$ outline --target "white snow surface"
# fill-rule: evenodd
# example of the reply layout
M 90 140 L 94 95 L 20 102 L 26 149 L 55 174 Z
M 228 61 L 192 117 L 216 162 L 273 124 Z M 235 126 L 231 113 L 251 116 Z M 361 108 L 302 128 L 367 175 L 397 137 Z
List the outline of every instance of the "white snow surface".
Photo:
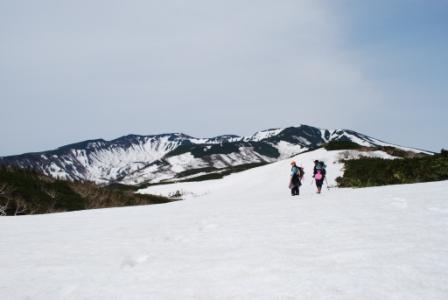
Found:
M 339 137 L 346 137 L 353 142 L 358 144 L 362 146 L 371 147 L 379 146 L 394 147 L 401 150 L 409 152 L 420 153 L 431 155 L 434 153 L 427 151 L 408 147 L 404 147 L 396 144 L 388 143 L 362 134 L 356 133 L 364 138 L 360 138 L 353 134 L 347 131 L 339 129 L 330 129 L 330 140 Z
M 264 139 L 271 138 L 269 137 L 275 136 L 282 132 L 285 129 L 283 128 L 277 128 L 273 129 L 266 129 L 268 130 L 259 131 L 252 135 L 253 136 L 242 138 L 248 141 L 260 141 Z
M 303 148 L 297 145 L 285 141 L 281 141 L 277 143 L 276 147 L 280 154 L 280 159 L 283 159 L 288 158 L 294 155 L 305 151 L 309 149 L 307 148 Z
M 178 191 L 182 193 L 184 199 L 200 197 L 212 193 L 220 193 L 229 189 L 237 189 L 242 188 L 246 191 L 246 185 L 252 186 L 257 185 L 262 186 L 266 189 L 273 190 L 279 193 L 283 192 L 284 187 L 288 185 L 289 170 L 291 161 L 295 161 L 299 166 L 303 167 L 306 175 L 303 183 L 302 190 L 308 193 L 312 193 L 315 189 L 311 185 L 312 176 L 314 164 L 313 161 L 317 159 L 324 162 L 327 166 L 327 182 L 332 187 L 336 185 L 335 179 L 343 174 L 344 163 L 340 160 L 357 159 L 361 157 L 374 157 L 386 159 L 394 159 L 396 158 L 382 151 L 364 151 L 350 150 L 328 151 L 323 148 L 300 154 L 288 159 L 239 173 L 235 173 L 221 179 L 202 182 L 188 182 L 153 186 L 140 190 L 139 193 L 145 193 L 166 196 L 174 194 Z
M 393 186 L 361 189 L 326 189 L 318 196 L 311 185 L 308 158 L 327 160 L 330 182 L 341 172 L 341 165 L 334 160 L 341 152 L 323 152 L 303 153 L 299 162 L 308 170 L 299 198 L 289 196 L 288 184 L 289 160 L 283 161 L 230 176 L 218 182 L 203 182 L 202 186 L 211 186 L 207 193 L 182 201 L 161 205 L 95 210 L 45 215 L 0 218 L 0 293 L 4 299 L 305 299 L 448 299 L 448 181 L 422 184 Z

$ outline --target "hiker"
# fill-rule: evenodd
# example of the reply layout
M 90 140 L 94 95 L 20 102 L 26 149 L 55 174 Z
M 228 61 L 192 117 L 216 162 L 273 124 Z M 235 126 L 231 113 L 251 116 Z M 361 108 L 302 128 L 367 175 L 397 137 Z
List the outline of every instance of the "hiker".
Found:
M 315 160 L 314 163 L 315 164 L 314 168 L 313 177 L 315 180 L 316 185 L 317 189 L 317 193 L 320 194 L 325 179 L 326 173 L 326 169 L 325 171 L 326 165 L 324 164 L 325 163 L 318 160 Z
M 291 190 L 291 194 L 292 196 L 299 195 L 299 188 L 301 185 L 301 181 L 303 177 L 304 173 L 303 168 L 297 166 L 296 162 L 292 160 L 291 165 L 291 170 L 289 187 Z

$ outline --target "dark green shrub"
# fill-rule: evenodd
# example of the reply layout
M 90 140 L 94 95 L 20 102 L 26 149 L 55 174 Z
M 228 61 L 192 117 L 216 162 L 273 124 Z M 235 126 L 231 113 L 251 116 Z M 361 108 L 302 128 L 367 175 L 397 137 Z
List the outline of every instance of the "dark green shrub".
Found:
M 374 158 L 365 158 L 345 161 L 345 169 L 344 176 L 337 179 L 339 187 L 362 187 L 395 184 L 413 183 L 435 181 L 444 180 L 448 180 L 448 157 L 441 154 L 431 156 L 390 160 Z
M 90 182 L 72 182 L 54 179 L 30 170 L 26 170 L 2 166 L 0 169 L 0 215 L 12 215 L 35 214 L 78 210 L 94 208 L 116 207 L 120 206 L 165 203 L 173 200 L 157 196 L 136 194 L 123 185 L 116 185 L 112 187 L 100 187 Z
M 351 141 L 339 140 L 334 140 L 336 141 L 332 141 L 324 145 L 324 147 L 325 149 L 330 151 L 333 150 L 345 150 L 360 149 L 362 146 L 358 144 Z

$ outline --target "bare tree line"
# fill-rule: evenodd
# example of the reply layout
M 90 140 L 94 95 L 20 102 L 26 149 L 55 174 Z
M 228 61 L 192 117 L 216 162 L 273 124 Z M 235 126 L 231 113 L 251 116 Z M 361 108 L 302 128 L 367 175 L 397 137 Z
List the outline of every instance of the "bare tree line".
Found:
M 14 211 L 11 215 L 16 215 L 23 214 L 27 209 L 26 205 L 26 201 L 15 195 L 14 194 L 15 188 L 3 182 L 0 186 L 0 216 L 4 216 L 8 215 L 8 211 L 13 209 Z
M 173 200 L 157 196 L 136 194 L 131 190 L 126 190 L 114 188 L 101 187 L 92 182 L 72 182 L 55 179 L 33 172 L 10 168 L 0 168 L 0 216 L 45 213 L 58 212 L 85 209 L 113 207 L 148 204 L 165 203 Z

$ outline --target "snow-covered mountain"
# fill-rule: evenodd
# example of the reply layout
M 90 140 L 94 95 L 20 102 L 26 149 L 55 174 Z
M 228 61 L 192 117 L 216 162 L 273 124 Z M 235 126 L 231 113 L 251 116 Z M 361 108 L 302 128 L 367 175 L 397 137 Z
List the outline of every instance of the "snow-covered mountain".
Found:
M 24 168 L 32 168 L 51 176 L 71 180 L 87 180 L 99 183 L 120 183 L 134 185 L 144 183 L 154 183 L 166 180 L 185 178 L 218 172 L 237 166 L 269 163 L 316 148 L 330 141 L 352 141 L 363 146 L 371 147 L 384 146 L 395 146 L 350 130 L 327 130 L 305 125 L 295 127 L 264 130 L 247 137 L 242 137 L 234 135 L 226 135 L 209 138 L 196 138 L 180 133 L 142 136 L 143 135 L 127 135 L 114 140 L 108 141 L 101 139 L 86 141 L 61 147 L 55 150 L 0 158 L 0 164 L 15 165 Z M 408 151 L 420 151 L 407 148 L 401 148 Z

